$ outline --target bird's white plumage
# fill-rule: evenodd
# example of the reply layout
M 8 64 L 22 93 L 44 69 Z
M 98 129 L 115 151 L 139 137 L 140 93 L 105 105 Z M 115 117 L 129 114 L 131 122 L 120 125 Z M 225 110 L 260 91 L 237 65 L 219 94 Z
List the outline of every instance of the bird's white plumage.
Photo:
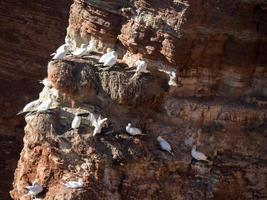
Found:
M 79 128 L 79 127 L 81 123 L 81 117 L 76 115 L 75 115 L 74 119 L 73 119 L 71 127 L 73 128 L 71 129 L 75 129 Z
M 56 52 L 52 59 L 54 60 L 59 59 L 63 59 L 69 51 L 68 49 L 68 45 L 64 45 L 61 50 L 60 48 L 60 51 Z
M 51 59 L 62 59 L 68 52 L 71 45 L 71 39 L 68 34 L 67 36 L 66 34 L 65 40 L 65 44 L 63 44 L 59 47 L 58 48 L 56 51 L 57 52 L 52 53 L 51 56 L 55 56 Z M 66 54 L 64 55 L 63 51 L 64 53 L 67 50 Z
M 31 102 L 26 105 L 25 106 L 22 111 L 23 112 L 30 112 L 34 110 L 34 108 L 35 108 L 41 103 L 38 98 L 37 100 L 35 100 Z
M 100 115 L 97 119 L 92 112 L 91 114 L 90 112 L 90 116 L 89 114 L 88 119 L 95 128 L 94 129 L 93 136 L 95 136 L 97 134 L 101 133 L 101 132 L 103 125 L 104 122 L 107 121 L 107 118 L 101 119 L 101 117 Z
M 108 48 L 106 53 L 100 57 L 102 58 L 99 59 L 99 63 L 103 63 L 107 60 L 106 59 L 110 57 L 111 52 L 112 52 L 110 48 Z
M 127 123 L 129 124 L 126 126 L 126 132 L 133 136 L 141 135 L 145 135 L 141 133 L 143 132 L 139 129 L 135 127 L 132 127 L 131 123 Z
M 51 103 L 52 105 L 52 100 L 50 96 L 49 97 L 49 98 L 41 103 L 37 108 L 37 112 L 40 112 L 45 111 L 49 109 L 50 109 Z
M 147 65 L 145 61 L 141 60 L 139 60 L 134 64 L 136 65 L 138 70 L 140 71 L 149 72 L 147 69 Z
M 161 149 L 168 152 L 172 155 L 175 155 L 172 153 L 172 149 L 170 144 L 164 139 L 160 136 L 158 136 L 157 139 L 158 143 L 159 142 Z
M 28 189 L 28 193 L 24 196 L 32 195 L 30 196 L 34 196 L 42 192 L 43 191 L 43 187 L 38 183 L 36 182 L 32 182 L 34 183 L 30 186 L 26 186 L 26 188 Z
M 81 57 L 86 55 L 92 51 L 94 50 L 95 46 L 93 41 L 91 40 L 88 45 L 84 44 L 82 44 L 80 48 L 78 48 L 72 53 L 74 56 Z
M 81 47 L 76 49 L 72 54 L 78 57 L 81 57 L 87 54 L 87 48 L 86 44 L 82 44 Z
M 87 47 L 87 51 L 88 53 L 94 50 L 95 49 L 95 45 L 93 41 L 91 40 L 88 45 Z
M 194 145 L 191 151 L 191 156 L 197 160 L 208 161 L 207 156 L 203 153 L 196 150 L 196 146 Z
M 68 49 L 68 44 L 64 44 L 59 47 L 57 48 L 59 49 L 55 50 L 57 51 L 51 54 L 50 55 L 50 56 L 54 56 L 55 55 L 59 52 L 65 51 L 63 50 L 67 47 Z
M 149 73 L 149 70 L 147 70 L 147 66 L 146 62 L 142 60 L 138 60 L 135 64 L 136 68 L 137 67 L 135 71 L 135 73 L 132 78 L 132 79 L 136 77 L 142 73 Z
M 104 63 L 107 58 L 108 58 L 110 54 L 108 53 L 107 53 L 103 55 L 102 56 L 99 60 L 99 63 Z
M 73 189 L 78 189 L 83 187 L 84 185 L 82 180 L 80 179 L 77 181 L 69 181 L 63 185 L 65 186 L 65 187 Z
M 116 65 L 117 60 L 117 56 L 118 56 L 116 52 L 114 51 L 112 51 L 109 56 L 109 57 L 106 58 L 104 62 L 103 66 L 107 66 L 112 67 L 115 63 Z
M 41 81 L 39 82 L 42 84 L 46 87 L 52 87 L 52 82 L 50 81 L 46 78 Z

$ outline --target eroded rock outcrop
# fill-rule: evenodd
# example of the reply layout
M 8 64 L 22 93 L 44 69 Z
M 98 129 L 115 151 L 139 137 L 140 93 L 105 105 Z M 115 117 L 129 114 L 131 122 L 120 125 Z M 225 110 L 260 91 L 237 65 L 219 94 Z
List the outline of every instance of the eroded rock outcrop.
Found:
M 163 6 L 161 1 L 134 1 L 130 3 L 126 1 L 112 1 L 113 3 L 101 1 L 77 1 L 72 5 L 69 32 L 79 44 L 86 41 L 91 37 L 97 41 L 99 50 L 115 45 L 126 63 L 130 64 L 136 53 L 140 54 L 151 61 L 157 68 L 174 69 L 177 73 L 177 78 L 180 86 L 176 91 L 177 96 L 223 96 L 262 95 L 266 96 L 266 45 L 267 41 L 266 32 L 266 1 L 215 2 L 211 1 L 202 2 L 198 1 L 166 1 Z
M 11 194 L 14 199 L 30 199 L 23 196 L 26 192 L 25 186 L 36 180 L 44 187 L 44 191 L 37 196 L 46 200 L 59 199 L 197 199 L 263 199 L 267 197 L 266 188 L 267 173 L 266 140 L 267 117 L 265 88 L 266 84 L 266 61 L 263 55 L 266 51 L 262 49 L 267 39 L 263 25 L 266 21 L 266 4 L 262 1 L 217 2 L 183 1 L 168 1 L 164 4 L 160 1 L 141 0 L 131 1 L 111 1 L 75 0 L 71 7 L 68 34 L 72 42 L 72 49 L 92 39 L 96 45 L 96 52 L 81 59 L 70 55 L 59 61 L 51 61 L 48 65 L 48 79 L 52 82 L 53 88 L 45 87 L 39 96 L 44 100 L 53 94 L 56 107 L 48 112 L 35 113 L 28 120 L 25 129 L 24 146 L 16 172 Z M 98 58 L 109 47 L 116 49 L 119 55 L 118 63 L 107 70 L 97 62 Z M 86 117 L 90 112 L 108 119 L 100 134 L 93 137 L 93 127 Z M 133 63 L 140 58 L 148 63 L 150 73 L 145 73 L 133 79 Z M 201 152 L 206 154 L 211 162 L 197 162 L 192 159 L 190 152 L 194 143 Z M 162 135 L 173 147 L 174 156 L 160 150 L 156 137 Z M 125 127 L 129 122 L 143 131 L 144 136 L 133 137 L 126 134 Z M 79 190 L 67 189 L 62 185 L 67 181 L 80 179 L 86 184 Z M 81 127 L 77 130 L 70 130 L 72 120 L 77 113 L 81 114 Z M 169 85 L 169 73 L 175 71 L 177 75 L 176 85 Z M 234 20 L 234 27 L 228 22 Z

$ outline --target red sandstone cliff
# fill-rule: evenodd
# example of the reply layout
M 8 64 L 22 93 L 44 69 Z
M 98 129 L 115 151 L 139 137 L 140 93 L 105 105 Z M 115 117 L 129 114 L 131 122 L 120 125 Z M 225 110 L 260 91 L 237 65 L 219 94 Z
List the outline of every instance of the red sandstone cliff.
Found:
M 14 199 L 28 199 L 22 197 L 26 192 L 24 187 L 37 179 L 45 189 L 38 197 L 46 199 L 196 199 L 267 199 L 266 146 L 266 104 L 267 86 L 266 82 L 267 4 L 263 1 L 170 1 L 145 0 L 121 1 L 75 0 L 71 8 L 69 21 L 68 34 L 77 45 L 93 40 L 96 44 L 96 56 L 101 54 L 109 47 L 115 48 L 119 55 L 119 64 L 107 71 L 100 70 L 97 66 L 95 57 L 84 59 L 69 57 L 59 61 L 51 61 L 48 66 L 48 78 L 53 84 L 53 89 L 44 88 L 39 97 L 44 100 L 50 92 L 54 94 L 56 88 L 59 92 L 54 101 L 58 107 L 50 113 L 39 113 L 29 120 L 25 128 L 24 145 L 16 172 L 11 194 Z M 112 133 L 105 135 L 104 131 L 96 137 L 92 137 L 92 130 L 84 118 L 80 132 L 68 131 L 75 112 L 94 112 L 108 118 L 108 127 Z M 142 76 L 138 79 L 130 79 L 131 75 L 128 71 L 135 61 L 141 57 L 147 61 L 151 73 Z M 199 149 L 207 155 L 212 162 L 193 162 L 190 153 L 193 144 L 197 144 Z M 68 190 L 62 186 L 66 180 L 82 178 L 86 185 L 82 190 Z M 171 145 L 174 151 L 173 157 L 159 149 L 156 137 L 161 134 Z M 139 137 L 130 137 L 125 132 L 125 125 L 130 121 L 147 135 Z M 176 86 L 168 86 L 168 75 L 163 71 L 173 71 L 177 73 Z
M 13 176 L 22 146 L 22 140 L 24 133 L 24 129 L 25 123 L 23 118 L 15 116 L 18 111 L 28 102 L 37 97 L 42 88 L 38 81 L 46 76 L 46 66 L 49 59 L 49 55 L 64 39 L 69 13 L 70 1 L 62 0 L 53 2 L 19 0 L 21 1 L 7 0 L 0 0 L 0 47 L 0 90 L 1 94 L 0 99 L 1 112 L 0 123 L 0 144 L 3 148 L 0 152 L 0 199 L 9 200 L 9 191 L 12 185 Z

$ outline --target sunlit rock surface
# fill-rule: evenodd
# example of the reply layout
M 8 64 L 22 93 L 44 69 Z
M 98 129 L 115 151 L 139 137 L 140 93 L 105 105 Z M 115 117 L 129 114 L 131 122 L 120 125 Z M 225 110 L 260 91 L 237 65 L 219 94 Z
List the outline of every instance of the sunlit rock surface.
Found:
M 53 83 L 53 89 L 44 88 L 39 97 L 46 98 L 48 93 L 58 93 L 57 103 L 58 107 L 46 113 L 37 113 L 28 121 L 25 128 L 24 145 L 16 172 L 11 194 L 14 199 L 30 199 L 22 196 L 26 193 L 25 186 L 37 179 L 45 190 L 37 196 L 46 200 L 58 199 L 185 199 L 267 199 L 266 187 L 267 183 L 266 113 L 266 43 L 267 4 L 263 1 L 186 1 L 168 0 L 163 3 L 157 0 L 109 1 L 75 0 L 71 7 L 68 32 L 74 48 L 93 39 L 96 45 L 96 53 L 81 59 L 69 56 L 60 61 L 51 61 L 48 65 L 48 79 Z M 105 69 L 96 61 L 109 48 L 113 48 L 120 54 L 117 64 L 109 69 Z M 108 120 L 100 135 L 93 137 L 93 128 L 86 118 L 86 113 L 92 113 Z M 134 62 L 139 59 L 143 59 L 147 62 L 150 72 L 132 80 Z M 205 154 L 211 162 L 197 162 L 190 157 L 193 144 L 197 145 L 197 149 Z M 173 148 L 174 156 L 160 150 L 156 138 L 160 135 L 168 141 Z M 66 181 L 79 179 L 83 180 L 85 187 L 78 190 L 65 189 L 63 185 Z M 140 128 L 145 135 L 137 137 L 127 136 L 125 127 L 130 121 L 134 127 Z M 81 127 L 77 130 L 71 130 L 70 125 L 76 113 L 83 113 Z M 169 86 L 168 72 L 176 72 L 176 84 Z

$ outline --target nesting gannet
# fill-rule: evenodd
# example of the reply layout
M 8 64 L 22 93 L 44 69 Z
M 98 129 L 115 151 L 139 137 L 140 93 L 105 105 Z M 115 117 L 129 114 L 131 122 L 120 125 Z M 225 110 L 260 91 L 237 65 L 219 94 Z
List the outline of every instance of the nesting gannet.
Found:
M 20 111 L 16 114 L 18 115 L 26 112 L 30 112 L 35 111 L 33 110 L 41 104 L 41 103 L 39 99 L 38 99 L 36 100 L 35 100 L 31 102 L 24 106 L 26 107 L 22 108 L 24 109 Z
M 105 62 L 108 57 L 109 59 L 110 53 L 113 51 L 109 48 L 108 48 L 105 54 L 101 56 L 101 57 L 98 62 L 100 63 L 104 63 Z
M 50 56 L 54 56 L 58 53 L 64 51 L 65 48 L 69 48 L 69 45 L 68 44 L 64 44 L 59 47 L 57 48 L 59 49 L 55 50 L 57 51 L 51 54 L 50 55 Z
M 41 81 L 39 82 L 42 84 L 46 87 L 47 87 L 51 88 L 52 86 L 52 82 L 50 81 L 46 78 Z
M 79 181 L 69 181 L 63 185 L 65 186 L 65 187 L 73 189 L 78 189 L 83 187 L 84 185 L 83 181 L 82 180 L 82 179 L 77 180 Z
M 87 47 L 87 52 L 89 53 L 95 49 L 95 44 L 91 39 Z
M 104 122 L 107 121 L 107 118 L 101 119 L 101 116 L 99 116 L 96 120 L 96 116 L 95 118 L 94 114 L 90 113 L 90 116 L 89 114 L 88 118 L 91 123 L 95 128 L 93 134 L 94 137 L 96 134 L 102 133 L 101 132 L 103 125 Z
M 210 162 L 207 158 L 207 156 L 203 153 L 196 150 L 196 145 L 193 145 L 191 152 L 191 156 L 195 159 L 199 161 L 206 161 Z
M 137 68 L 136 67 L 135 73 L 131 79 L 135 78 L 136 77 L 142 73 L 148 73 L 149 71 L 148 69 L 147 71 L 147 66 L 146 62 L 142 60 L 138 60 L 135 64 Z
M 82 44 L 80 48 L 78 48 L 72 53 L 74 56 L 81 57 L 87 54 L 87 45 L 86 44 Z
M 143 132 L 139 129 L 134 127 L 132 127 L 131 123 L 127 123 L 129 124 L 126 126 L 126 132 L 133 136 L 142 135 L 146 135 L 141 133 Z
M 52 59 L 54 60 L 59 59 L 63 59 L 69 51 L 68 49 L 68 45 L 63 45 L 62 49 L 61 49 L 58 51 L 56 53 L 53 57 Z
M 51 103 L 52 105 L 52 100 L 50 95 L 49 94 L 49 98 L 41 103 L 37 108 L 37 112 L 42 112 L 47 110 L 50 109 Z
M 28 195 L 33 196 L 35 196 L 43 191 L 43 188 L 38 182 L 34 181 L 31 186 L 26 186 L 27 190 L 28 188 L 28 193 L 23 196 L 30 196 Z
M 161 149 L 168 152 L 173 156 L 175 155 L 172 153 L 172 149 L 169 143 L 164 139 L 160 136 L 158 136 L 157 139 L 158 143 L 159 142 Z
M 117 54 L 115 51 L 111 51 L 113 52 L 110 52 L 109 57 L 106 58 L 104 62 L 103 66 L 112 67 L 115 63 L 116 65 L 118 55 Z
M 69 51 L 69 49 L 71 45 L 71 39 L 68 34 L 67 36 L 66 34 L 65 40 L 65 44 L 63 44 L 59 47 L 58 48 L 55 53 L 50 54 L 50 56 L 54 56 L 59 53 L 64 51 L 66 47 Z M 55 59 L 61 59 L 59 58 L 52 58 Z
M 81 123 L 81 117 L 76 114 L 75 115 L 75 116 L 72 122 L 71 127 L 73 129 L 78 129 Z

